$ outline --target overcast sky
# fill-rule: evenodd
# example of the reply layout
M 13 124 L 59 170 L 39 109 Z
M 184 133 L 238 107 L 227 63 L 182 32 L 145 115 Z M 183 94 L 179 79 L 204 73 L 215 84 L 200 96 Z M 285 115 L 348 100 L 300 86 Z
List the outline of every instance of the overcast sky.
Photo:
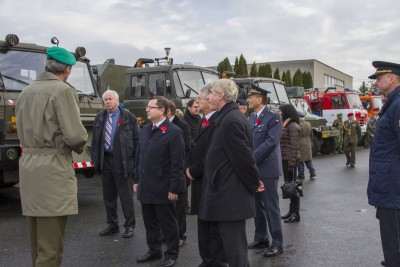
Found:
M 380 60 L 400 63 L 399 41 L 400 35 L 400 0 L 367 1 L 363 0 L 261 0 L 254 1 L 224 0 L 84 0 L 55 1 L 41 0 L 0 0 L 0 40 L 8 33 L 16 33 L 22 42 L 29 42 L 50 47 L 50 37 L 57 36 L 61 46 L 73 51 L 78 46 L 84 46 L 93 64 L 99 64 L 110 58 L 114 58 L 117 64 L 133 65 L 137 58 L 142 57 L 152 58 L 165 56 L 164 47 L 172 47 L 170 56 L 174 58 L 175 63 L 193 62 L 197 66 L 215 66 L 227 56 L 233 65 L 236 56 L 243 54 L 248 63 L 309 59 L 316 59 L 353 77 L 354 88 L 358 88 L 362 81 L 368 81 L 368 76 L 374 72 L 371 61 Z

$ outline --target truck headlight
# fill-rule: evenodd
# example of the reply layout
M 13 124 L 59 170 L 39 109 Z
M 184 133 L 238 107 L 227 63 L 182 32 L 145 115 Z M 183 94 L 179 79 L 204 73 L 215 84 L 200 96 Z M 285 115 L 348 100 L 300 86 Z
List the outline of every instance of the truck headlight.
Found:
M 10 160 L 14 160 L 18 159 L 18 152 L 17 148 L 9 148 L 8 150 L 7 148 L 6 155 Z

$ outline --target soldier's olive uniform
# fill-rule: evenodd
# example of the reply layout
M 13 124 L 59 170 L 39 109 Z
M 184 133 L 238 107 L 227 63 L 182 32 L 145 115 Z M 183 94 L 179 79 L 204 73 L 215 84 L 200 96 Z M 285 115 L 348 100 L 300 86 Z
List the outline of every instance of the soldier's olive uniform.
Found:
M 332 126 L 333 127 L 339 130 L 339 136 L 337 138 L 337 145 L 336 149 L 339 153 L 343 153 L 343 124 L 342 119 L 337 118 L 337 119 L 334 120 Z
M 377 116 L 376 118 L 375 116 L 370 118 L 367 124 L 366 135 L 364 141 L 364 147 L 366 148 L 370 147 L 370 145 L 372 142 L 373 137 L 375 133 L 377 126 Z
M 361 133 L 360 123 L 356 120 L 346 120 L 343 124 L 343 129 L 345 134 L 344 139 L 344 151 L 347 160 L 346 165 L 349 165 L 353 167 L 355 165 L 356 157 L 356 149 L 358 141 L 358 137 Z

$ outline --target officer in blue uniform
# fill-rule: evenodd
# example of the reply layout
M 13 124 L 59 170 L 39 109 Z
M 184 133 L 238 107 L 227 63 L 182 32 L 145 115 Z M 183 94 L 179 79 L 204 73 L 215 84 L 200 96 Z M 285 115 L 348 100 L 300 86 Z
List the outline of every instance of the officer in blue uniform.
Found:
M 375 73 L 368 78 L 376 80 L 374 84 L 379 94 L 384 96 L 387 100 L 380 112 L 377 127 L 371 148 L 370 156 L 368 189 L 367 189 L 369 204 L 377 208 L 377 212 L 376 216 L 379 221 L 382 245 L 385 262 L 381 262 L 387 266 L 400 266 L 400 243 L 398 234 L 400 231 L 400 190 L 400 94 L 400 64 L 379 61 L 375 61 L 371 64 L 377 69 Z

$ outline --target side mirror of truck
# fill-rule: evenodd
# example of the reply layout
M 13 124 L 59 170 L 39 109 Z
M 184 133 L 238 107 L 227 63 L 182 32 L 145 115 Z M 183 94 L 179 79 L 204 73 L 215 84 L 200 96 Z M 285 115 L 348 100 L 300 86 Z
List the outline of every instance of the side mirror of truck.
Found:
M 185 98 L 189 98 L 191 93 L 191 89 L 187 89 L 185 93 Z

